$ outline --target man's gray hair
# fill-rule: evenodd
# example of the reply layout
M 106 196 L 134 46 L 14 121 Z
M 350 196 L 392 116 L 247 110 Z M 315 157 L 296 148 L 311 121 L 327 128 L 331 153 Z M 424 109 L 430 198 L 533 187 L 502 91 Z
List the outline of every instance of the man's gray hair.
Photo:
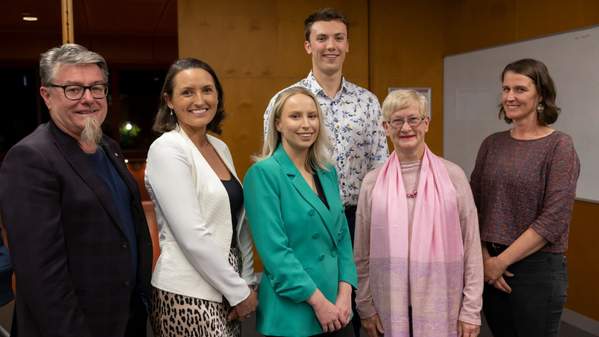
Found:
M 53 48 L 42 54 L 41 53 L 39 66 L 40 70 L 41 85 L 46 86 L 52 82 L 58 64 L 95 64 L 102 70 L 103 74 L 104 80 L 108 82 L 108 67 L 104 58 L 97 53 L 93 52 L 82 46 L 77 44 L 63 44 L 62 46 Z

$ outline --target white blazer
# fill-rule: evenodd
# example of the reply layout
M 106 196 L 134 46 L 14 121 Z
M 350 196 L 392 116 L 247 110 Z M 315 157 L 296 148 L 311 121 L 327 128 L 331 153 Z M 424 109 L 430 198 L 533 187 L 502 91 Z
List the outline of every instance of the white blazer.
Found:
M 228 195 L 221 181 L 195 146 L 180 127 L 165 133 L 153 142 L 148 153 L 145 177 L 145 185 L 154 203 L 159 234 L 161 253 L 154 270 L 151 283 L 154 287 L 177 294 L 219 302 L 225 297 L 231 305 L 236 305 L 250 294 L 250 285 L 256 282 L 253 266 L 253 258 L 251 238 L 245 218 L 245 209 L 241 210 L 236 224 L 237 244 L 241 252 L 243 264 L 241 278 L 229 263 L 228 258 L 232 237 L 232 221 Z M 208 135 L 208 140 L 215 149 L 233 176 L 238 180 L 231 155 L 225 143 L 214 137 Z

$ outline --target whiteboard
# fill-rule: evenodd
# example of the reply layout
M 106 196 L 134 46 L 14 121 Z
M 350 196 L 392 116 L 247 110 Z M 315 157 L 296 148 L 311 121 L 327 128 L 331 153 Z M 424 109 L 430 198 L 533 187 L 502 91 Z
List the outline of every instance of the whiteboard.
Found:
M 508 125 L 497 117 L 501 91 L 500 73 L 508 63 L 524 58 L 538 59 L 546 64 L 555 83 L 557 92 L 557 105 L 563 109 L 554 127 L 572 136 L 581 164 L 581 170 L 577 188 L 577 199 L 599 202 L 599 26 L 586 29 L 445 57 L 444 64 L 444 156 L 462 167 L 469 177 L 473 169 L 478 149 L 483 139 L 492 133 L 508 129 Z

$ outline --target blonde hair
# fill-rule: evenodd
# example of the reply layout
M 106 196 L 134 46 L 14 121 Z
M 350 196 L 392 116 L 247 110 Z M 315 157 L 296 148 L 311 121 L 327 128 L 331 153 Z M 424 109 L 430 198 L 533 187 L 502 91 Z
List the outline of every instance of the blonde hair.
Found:
M 393 113 L 395 111 L 407 108 L 415 103 L 418 108 L 420 116 L 430 118 L 429 103 L 424 95 L 412 89 L 398 89 L 390 92 L 385 99 L 382 105 L 383 120 L 388 121 Z
M 315 141 L 310 147 L 306 161 L 306 168 L 310 170 L 319 168 L 326 170 L 328 165 L 332 163 L 330 156 L 330 141 L 324 125 L 324 117 L 320 105 L 315 97 L 307 88 L 296 86 L 284 90 L 278 94 L 274 104 L 272 112 L 269 117 L 268 122 L 268 131 L 264 143 L 261 155 L 253 158 L 258 161 L 272 156 L 281 141 L 281 136 L 280 132 L 276 130 L 276 123 L 281 117 L 283 110 L 285 104 L 290 97 L 300 94 L 306 95 L 312 99 L 315 105 L 319 119 L 319 131 Z

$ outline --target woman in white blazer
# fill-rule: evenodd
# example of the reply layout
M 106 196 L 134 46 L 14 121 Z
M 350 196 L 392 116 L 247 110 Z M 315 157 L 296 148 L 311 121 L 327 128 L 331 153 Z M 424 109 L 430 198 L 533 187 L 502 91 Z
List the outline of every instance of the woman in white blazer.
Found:
M 151 321 L 156 337 L 185 336 L 240 336 L 240 320 L 248 317 L 255 309 L 257 302 L 254 289 L 255 279 L 250 235 L 245 220 L 242 188 L 236 175 L 231 155 L 225 143 L 206 132 L 220 133 L 220 124 L 224 117 L 222 88 L 216 74 L 208 64 L 196 59 L 182 59 L 175 62 L 167 73 L 161 94 L 161 103 L 154 125 L 154 130 L 163 133 L 150 147 L 147 160 L 145 184 L 154 203 L 158 225 L 161 253 L 152 276 L 153 287 Z

